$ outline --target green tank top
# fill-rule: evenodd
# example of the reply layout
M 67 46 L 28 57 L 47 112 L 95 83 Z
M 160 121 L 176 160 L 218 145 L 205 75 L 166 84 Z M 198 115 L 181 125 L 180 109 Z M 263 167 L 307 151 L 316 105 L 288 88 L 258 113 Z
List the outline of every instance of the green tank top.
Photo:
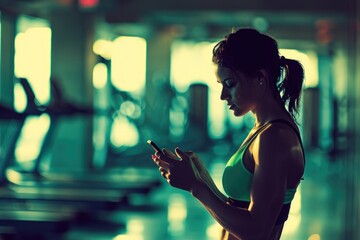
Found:
M 250 202 L 250 194 L 252 182 L 253 174 L 245 166 L 243 161 L 243 157 L 245 152 L 257 136 L 269 126 L 273 122 L 270 122 L 257 130 L 251 138 L 245 142 L 240 147 L 235 153 L 229 160 L 226 165 L 222 178 L 223 189 L 228 196 L 235 200 Z M 285 195 L 283 203 L 285 204 L 289 203 L 293 200 L 296 190 L 297 189 L 287 189 Z

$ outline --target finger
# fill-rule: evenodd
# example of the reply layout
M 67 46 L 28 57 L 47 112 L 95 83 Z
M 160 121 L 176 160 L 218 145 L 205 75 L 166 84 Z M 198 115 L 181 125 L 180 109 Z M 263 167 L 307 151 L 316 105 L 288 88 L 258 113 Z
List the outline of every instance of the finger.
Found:
M 177 155 L 170 151 L 166 149 L 163 149 L 164 154 L 169 157 L 175 159 L 177 159 Z
M 159 160 L 156 164 L 160 167 L 166 169 L 166 170 L 169 169 L 170 166 L 169 163 L 165 162 L 160 160 L 160 162 Z
M 184 159 L 188 160 L 189 158 L 189 156 L 178 148 L 176 148 L 175 151 L 176 154 L 180 159 L 184 160 Z
M 163 152 L 156 151 L 154 155 L 157 157 L 159 157 L 163 155 L 164 155 Z
M 161 176 L 164 176 L 162 177 L 167 178 L 167 173 L 168 173 L 164 168 L 160 167 L 159 169 Z
M 170 165 L 175 161 L 178 159 L 173 159 L 173 158 L 168 156 L 164 154 L 161 154 L 158 158 L 159 160 L 164 162 Z
M 175 154 L 175 159 L 173 159 L 173 157 L 168 155 L 168 154 L 165 153 L 166 150 L 169 154 L 170 152 L 170 151 L 164 148 L 163 150 L 162 148 L 162 152 L 157 152 L 156 151 L 155 156 L 158 158 L 163 161 L 170 163 L 172 159 L 173 160 L 176 160 L 176 156 Z M 174 155 L 173 153 L 172 155 Z
M 170 170 L 162 167 L 159 167 L 160 174 L 161 173 L 168 173 L 169 171 Z
M 153 155 L 152 154 L 152 158 L 155 163 L 156 164 L 160 167 L 167 169 L 169 168 L 170 164 L 168 162 L 164 161 L 158 157 L 157 157 Z

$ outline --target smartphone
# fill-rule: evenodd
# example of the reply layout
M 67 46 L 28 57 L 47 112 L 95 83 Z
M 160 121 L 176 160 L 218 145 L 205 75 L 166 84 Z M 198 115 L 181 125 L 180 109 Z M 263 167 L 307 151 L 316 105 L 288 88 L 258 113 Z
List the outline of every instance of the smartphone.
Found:
M 162 153 L 162 151 L 153 141 L 149 140 L 146 142 L 156 151 L 160 153 Z

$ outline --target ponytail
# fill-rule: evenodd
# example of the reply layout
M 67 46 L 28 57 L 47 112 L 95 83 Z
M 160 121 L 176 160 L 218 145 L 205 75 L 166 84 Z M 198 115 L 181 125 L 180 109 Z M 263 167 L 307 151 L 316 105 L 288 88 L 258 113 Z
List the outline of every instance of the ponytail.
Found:
M 282 69 L 282 81 L 280 79 L 277 85 L 277 88 L 280 94 L 282 102 L 287 109 L 291 116 L 295 119 L 299 111 L 299 104 L 304 77 L 304 72 L 303 67 L 299 61 L 291 59 L 288 59 L 282 56 L 280 59 L 280 65 Z

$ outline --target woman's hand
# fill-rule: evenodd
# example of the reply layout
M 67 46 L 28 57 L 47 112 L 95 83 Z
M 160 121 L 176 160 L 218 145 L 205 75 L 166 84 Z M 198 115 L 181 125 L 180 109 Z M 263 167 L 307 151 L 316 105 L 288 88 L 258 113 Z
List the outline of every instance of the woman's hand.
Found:
M 226 196 L 225 197 L 223 193 L 221 193 L 210 174 L 208 170 L 203 162 L 197 155 L 197 154 L 191 151 L 187 151 L 186 153 L 191 159 L 196 168 L 199 173 L 201 180 L 221 199 L 226 202 L 228 200 Z
M 191 151 L 186 151 L 185 153 L 189 156 L 197 170 L 198 171 L 201 178 L 204 182 L 212 181 L 211 175 L 209 173 L 205 165 L 201 159 L 197 156 L 197 154 Z
M 156 152 L 156 154 L 152 156 L 153 161 L 158 165 L 161 175 L 166 178 L 169 184 L 174 187 L 182 189 L 186 191 L 192 192 L 194 190 L 201 180 L 199 173 L 190 156 L 178 148 L 175 149 L 175 154 L 168 150 L 164 149 L 162 153 Z

